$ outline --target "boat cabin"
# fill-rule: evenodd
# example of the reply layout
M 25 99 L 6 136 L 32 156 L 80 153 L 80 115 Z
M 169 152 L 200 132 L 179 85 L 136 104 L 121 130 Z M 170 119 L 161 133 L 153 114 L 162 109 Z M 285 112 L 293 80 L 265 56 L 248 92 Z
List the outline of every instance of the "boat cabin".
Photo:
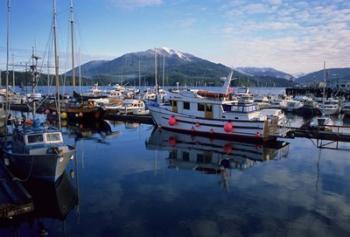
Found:
M 170 97 L 169 104 L 169 110 L 173 112 L 187 115 L 192 116 L 210 119 L 220 119 L 220 118 L 233 120 L 250 119 L 255 118 L 259 116 L 259 111 L 256 105 L 252 103 L 241 103 L 234 100 L 225 100 L 225 101 L 205 99 L 192 97 L 193 98 L 187 98 L 183 96 L 174 96 Z

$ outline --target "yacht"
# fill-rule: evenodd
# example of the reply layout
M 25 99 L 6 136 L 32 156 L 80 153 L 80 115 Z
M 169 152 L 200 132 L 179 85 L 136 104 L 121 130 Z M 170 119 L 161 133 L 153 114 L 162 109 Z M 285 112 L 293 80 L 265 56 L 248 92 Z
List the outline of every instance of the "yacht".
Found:
M 334 115 L 339 113 L 340 111 L 340 109 L 339 100 L 333 99 L 334 98 L 330 98 L 325 100 L 320 105 L 320 109 L 323 115 Z
M 283 136 L 287 131 L 281 127 L 286 122 L 278 116 L 275 116 L 274 113 L 270 115 L 263 115 L 256 105 L 245 99 L 236 101 L 229 91 L 229 86 L 232 79 L 232 71 L 227 79 L 223 88 L 222 92 L 199 91 L 195 90 L 176 93 L 169 93 L 169 104 L 151 104 L 148 106 L 155 124 L 165 129 L 179 131 L 201 135 L 206 135 L 230 138 L 240 138 L 254 141 L 255 142 L 266 142 L 270 140 L 274 140 L 279 136 Z
M 260 109 L 264 109 L 269 108 L 270 104 L 268 96 L 262 95 L 257 95 L 254 99 L 254 101 L 258 106 Z
M 102 105 L 102 109 L 116 112 L 118 114 L 125 114 L 144 115 L 149 114 L 149 110 L 147 110 L 145 105 L 144 101 L 135 99 L 124 99 L 121 104 L 108 104 Z

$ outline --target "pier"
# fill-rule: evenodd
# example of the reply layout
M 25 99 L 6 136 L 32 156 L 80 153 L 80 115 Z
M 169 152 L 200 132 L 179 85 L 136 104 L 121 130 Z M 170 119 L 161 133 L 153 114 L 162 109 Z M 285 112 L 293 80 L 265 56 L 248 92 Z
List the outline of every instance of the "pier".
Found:
M 13 217 L 31 212 L 34 210 L 34 207 L 31 195 L 27 191 L 20 182 L 15 180 L 13 175 L 8 171 L 4 164 L 0 162 L 0 190 L 1 188 L 0 195 L 0 219 L 8 219 Z
M 326 126 L 321 126 L 314 128 L 307 127 L 303 126 L 300 128 L 292 128 L 287 135 L 287 137 L 292 138 L 296 137 L 301 138 L 305 138 L 316 139 L 317 147 L 320 148 L 332 148 L 339 149 L 339 142 L 350 142 L 350 126 L 328 125 L 324 125 Z M 335 147 L 329 147 L 334 143 Z

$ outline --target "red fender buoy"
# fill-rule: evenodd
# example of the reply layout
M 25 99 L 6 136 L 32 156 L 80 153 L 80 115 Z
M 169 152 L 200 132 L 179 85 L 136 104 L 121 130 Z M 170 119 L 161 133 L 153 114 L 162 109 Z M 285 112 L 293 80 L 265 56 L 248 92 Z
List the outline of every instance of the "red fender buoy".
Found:
M 170 118 L 169 116 L 168 124 L 171 126 L 177 125 L 176 124 L 176 120 L 173 114 Z
M 226 143 L 228 144 L 225 144 L 223 148 L 224 148 L 224 152 L 227 154 L 231 154 L 233 149 L 232 144 L 230 143 Z
M 229 121 L 225 123 L 224 126 L 224 131 L 227 133 L 231 133 L 233 130 L 233 125 L 231 121 Z
M 175 137 L 169 137 L 168 141 L 169 145 L 173 146 L 177 146 L 176 145 L 177 142 Z

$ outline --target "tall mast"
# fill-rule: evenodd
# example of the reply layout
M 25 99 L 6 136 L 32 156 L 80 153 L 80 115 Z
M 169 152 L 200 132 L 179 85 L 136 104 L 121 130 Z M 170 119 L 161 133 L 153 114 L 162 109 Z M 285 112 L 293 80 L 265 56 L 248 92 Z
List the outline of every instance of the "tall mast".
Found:
M 70 3 L 70 17 L 71 35 L 71 48 L 72 66 L 72 79 L 73 89 L 75 90 L 76 83 L 75 76 L 75 63 L 74 46 L 74 23 L 73 0 L 71 0 Z
M 158 70 L 157 65 L 157 50 L 155 47 L 155 84 L 156 92 L 158 92 L 158 88 L 157 75 L 157 70 L 158 72 L 157 68 Z
M 324 80 L 323 93 L 323 105 L 325 103 L 325 99 L 326 95 L 325 96 L 326 84 L 326 63 L 324 60 L 324 70 L 323 71 L 324 75 L 322 76 L 324 76 Z
M 60 91 L 59 72 L 59 60 L 57 50 L 57 28 L 56 24 L 57 24 L 56 20 L 57 16 L 56 7 L 56 0 L 53 0 L 53 29 L 54 47 L 54 51 L 55 69 L 55 77 L 56 85 L 57 103 L 57 107 L 58 125 L 60 130 L 61 128 L 61 119 L 60 100 Z
M 10 37 L 9 36 L 10 32 L 9 27 L 10 29 L 10 0 L 7 0 L 7 33 L 6 50 L 6 110 L 7 112 L 9 108 L 8 101 L 8 94 L 9 86 L 8 88 L 9 80 L 9 67 L 8 69 L 9 63 L 9 41 Z
M 139 81 L 139 90 L 141 87 L 141 71 L 140 73 L 141 68 L 140 57 L 139 55 L 139 64 L 138 65 L 139 69 L 138 67 L 139 71 L 138 69 L 139 73 L 138 77 Z
M 163 63 L 162 65 L 163 69 L 162 82 L 162 86 L 164 89 L 165 77 L 165 56 L 163 53 Z
M 12 78 L 13 90 L 15 87 L 15 69 L 14 58 L 14 54 L 12 54 L 12 65 L 13 63 L 12 68 Z

